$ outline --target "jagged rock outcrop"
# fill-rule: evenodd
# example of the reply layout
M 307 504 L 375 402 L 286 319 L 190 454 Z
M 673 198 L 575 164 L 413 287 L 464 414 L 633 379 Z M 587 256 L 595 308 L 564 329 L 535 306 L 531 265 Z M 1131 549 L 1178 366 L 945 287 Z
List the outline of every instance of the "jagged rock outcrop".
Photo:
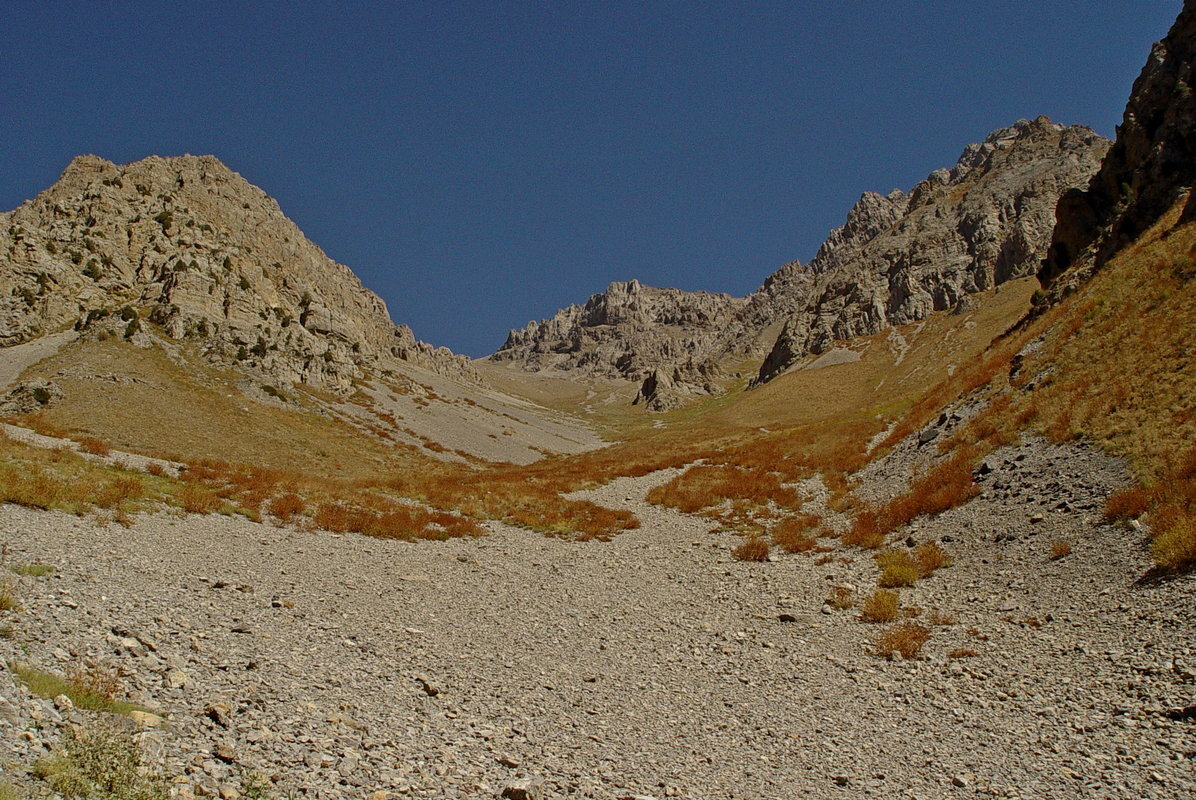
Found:
M 1167 36 L 1153 46 L 1149 58 L 1133 86 L 1116 139 L 1100 167 L 1085 189 L 1066 192 L 1058 203 L 1056 228 L 1039 279 L 1055 301 L 1098 269 L 1121 248 L 1136 239 L 1196 184 L 1196 101 L 1193 66 L 1196 61 L 1196 2 L 1187 1 Z M 1196 195 L 1190 194 L 1180 221 L 1196 220 Z
M 117 325 L 131 339 L 149 322 L 173 339 L 193 341 L 210 361 L 260 373 L 282 383 L 304 383 L 347 392 L 363 370 L 406 360 L 454 377 L 477 379 L 468 359 L 417 341 L 408 327 L 394 325 L 381 298 L 364 288 L 350 269 L 331 260 L 283 214 L 275 201 L 212 156 L 152 157 L 122 167 L 93 155 L 74 158 L 55 185 L 0 218 L 0 259 L 0 346 L 13 345 L 68 326 Z
M 653 370 L 643 382 L 632 405 L 642 404 L 650 411 L 667 411 L 682 405 L 689 399 L 702 396 L 716 396 L 723 393 L 724 389 L 720 381 L 726 377 L 714 361 L 695 362 L 691 359 L 683 363 L 663 366 Z
M 1067 189 L 1084 184 L 1095 171 L 1109 143 L 1087 127 L 1058 125 L 1042 117 L 993 132 L 983 143 L 968 145 L 952 170 L 937 169 L 909 193 L 865 194 L 848 215 L 846 225 L 833 231 L 814 259 L 796 274 L 764 286 L 748 305 L 785 313 L 785 324 L 756 379 L 757 384 L 772 379 L 805 355 L 824 353 L 834 341 L 876 333 L 888 327 L 923 319 L 933 311 L 953 309 L 968 295 L 1035 272 L 1051 237 L 1056 201 Z
M 489 358 L 497 362 L 518 362 L 531 372 L 548 369 L 570 371 L 593 376 L 641 380 L 662 365 L 687 362 L 703 358 L 715 332 L 732 319 L 745 301 L 723 294 L 646 287 L 634 280 L 611 283 L 604 292 L 591 296 L 584 306 L 573 305 L 559 311 L 552 317 L 510 332 L 504 345 Z

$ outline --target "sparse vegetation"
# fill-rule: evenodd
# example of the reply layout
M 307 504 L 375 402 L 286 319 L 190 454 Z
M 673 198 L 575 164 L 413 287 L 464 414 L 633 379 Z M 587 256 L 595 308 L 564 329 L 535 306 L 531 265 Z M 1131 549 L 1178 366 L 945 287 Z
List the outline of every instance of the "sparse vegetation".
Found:
M 904 621 L 888 628 L 881 632 L 874 640 L 874 652 L 879 656 L 891 659 L 897 654 L 906 659 L 911 659 L 917 656 L 926 642 L 930 639 L 931 635 L 929 628 L 909 621 Z
M 108 456 L 111 451 L 110 447 L 100 439 L 88 436 L 83 436 L 76 440 L 82 452 L 99 456 Z
M 47 576 L 55 572 L 55 567 L 51 565 L 38 562 L 32 562 L 13 566 L 12 571 L 18 575 L 30 577 L 42 577 Z
M 65 678 L 18 662 L 9 662 L 9 669 L 37 696 L 49 699 L 62 695 L 68 697 L 77 708 L 119 714 L 127 714 L 132 711 L 150 711 L 140 705 L 119 699 L 120 685 L 113 671 L 109 668 L 96 664 L 75 664 Z
M 752 562 L 765 562 L 769 560 L 770 544 L 763 537 L 752 536 L 747 538 L 739 545 L 732 550 L 732 555 L 738 560 Z
M 798 553 L 813 550 L 817 545 L 817 539 L 808 532 L 819 528 L 821 524 L 821 518 L 815 515 L 804 514 L 785 518 L 773 526 L 771 533 L 773 543 L 787 553 Z
M 912 552 L 912 557 L 917 569 L 919 578 L 927 578 L 933 575 L 938 569 L 949 566 L 952 562 L 944 550 L 935 542 L 927 541 L 916 546 Z
M 165 800 L 169 795 L 165 781 L 155 774 L 147 772 L 141 762 L 139 749 L 131 733 L 112 724 L 98 723 L 85 728 L 67 727 L 60 748 L 52 755 L 42 759 L 35 765 L 34 774 L 46 782 L 52 790 L 67 800 Z
M 891 622 L 898 618 L 900 606 L 899 596 L 897 592 L 882 589 L 878 589 L 872 595 L 867 598 L 861 608 L 861 619 L 867 622 L 875 623 Z
M 919 567 L 907 551 L 889 549 L 877 554 L 875 558 L 881 570 L 878 580 L 878 585 L 885 588 L 909 587 L 915 584 L 920 574 Z
M 14 587 L 10 584 L 6 583 L 0 586 L 0 612 L 6 613 L 20 610 L 21 606 Z
M 832 588 L 824 602 L 828 606 L 837 610 L 844 610 L 853 607 L 855 603 L 854 593 L 850 589 L 845 586 L 837 586 Z
M 1058 560 L 1063 558 L 1072 553 L 1072 547 L 1069 541 L 1065 539 L 1058 539 L 1053 542 L 1050 549 L 1049 556 L 1050 560 Z

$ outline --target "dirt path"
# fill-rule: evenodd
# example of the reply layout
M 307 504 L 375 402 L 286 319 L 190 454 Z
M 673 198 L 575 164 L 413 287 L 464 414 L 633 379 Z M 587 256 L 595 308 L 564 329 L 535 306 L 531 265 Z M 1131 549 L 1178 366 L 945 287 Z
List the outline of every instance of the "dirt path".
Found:
M 5 391 L 11 387 L 26 369 L 36 363 L 57 353 L 61 347 L 77 338 L 77 331 L 67 330 L 58 333 L 40 337 L 29 342 L 0 349 L 0 391 Z

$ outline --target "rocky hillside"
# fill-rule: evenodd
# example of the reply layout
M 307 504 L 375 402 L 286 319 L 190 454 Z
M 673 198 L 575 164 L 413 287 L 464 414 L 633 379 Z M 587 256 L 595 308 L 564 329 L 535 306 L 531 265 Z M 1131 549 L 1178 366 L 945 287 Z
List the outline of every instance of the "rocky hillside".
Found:
M 1196 4 L 1187 2 L 1165 39 L 1155 44 L 1144 68 L 1133 86 L 1116 142 L 1085 190 L 1074 189 L 1062 195 L 1057 210 L 1058 224 L 1039 278 L 1047 288 L 1063 273 L 1071 271 L 1050 293 L 1056 300 L 1104 264 L 1118 250 L 1139 236 L 1189 191 L 1196 179 L 1196 100 L 1193 96 L 1193 63 L 1196 58 Z M 1189 195 L 1181 222 L 1196 220 L 1196 199 Z
M 634 280 L 627 282 L 612 282 L 604 292 L 591 296 L 584 306 L 572 305 L 557 312 L 553 317 L 510 332 L 504 345 L 489 358 L 498 362 L 518 362 L 531 371 L 551 369 L 604 377 L 643 380 L 660 364 L 689 361 L 706 356 L 712 337 L 742 309 L 746 301 L 722 294 L 647 287 Z
M 280 384 L 301 383 L 347 392 L 364 370 L 405 361 L 454 377 L 474 377 L 467 359 L 417 341 L 407 327 L 393 324 L 380 297 L 365 289 L 350 269 L 331 260 L 286 217 L 274 200 L 211 156 L 153 157 L 122 166 L 91 155 L 74 159 L 55 185 L 11 212 L 0 214 L 0 345 L 18 344 L 72 325 L 99 335 L 142 336 L 148 322 L 169 338 L 193 341 L 209 361 L 267 375 Z
M 899 191 L 883 196 L 867 192 L 850 212 L 845 226 L 833 231 L 809 265 L 787 267 L 751 298 L 745 327 L 749 333 L 783 314 L 784 327 L 760 369 L 757 382 L 769 381 L 805 355 L 826 352 L 834 341 L 876 333 L 891 326 L 921 320 L 932 311 L 957 307 L 968 295 L 1035 272 L 1051 238 L 1056 200 L 1068 189 L 1083 184 L 1096 170 L 1110 143 L 1084 126 L 1061 126 L 1041 117 L 992 132 L 983 143 L 968 145 L 952 170 L 936 169 L 907 195 Z M 731 349 L 742 346 L 742 339 L 726 342 Z

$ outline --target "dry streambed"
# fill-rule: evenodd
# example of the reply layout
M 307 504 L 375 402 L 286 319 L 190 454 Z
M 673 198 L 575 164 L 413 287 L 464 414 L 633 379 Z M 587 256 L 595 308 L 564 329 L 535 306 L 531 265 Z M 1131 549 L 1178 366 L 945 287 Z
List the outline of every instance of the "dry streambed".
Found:
M 25 610 L 8 616 L 13 638 L 0 640 L 5 657 L 59 672 L 88 659 L 117 667 L 132 698 L 161 712 L 165 722 L 140 734 L 144 751 L 173 779 L 176 796 L 251 793 L 255 775 L 269 779 L 279 796 L 492 798 L 521 786 L 546 797 L 802 798 L 807 797 L 1181 797 L 1196 791 L 1196 724 L 1177 711 L 1192 705 L 1196 684 L 1194 581 L 1137 584 L 1147 565 L 1136 535 L 1100 523 L 1098 503 L 1121 477 L 1116 465 L 1092 453 L 1035 443 L 992 457 L 981 497 L 910 532 L 913 541 L 940 540 L 956 563 L 903 593 L 903 604 L 956 619 L 936 627 L 919 660 L 889 662 L 868 654 L 875 627 L 822 603 L 835 585 L 869 594 L 877 576 L 869 554 L 844 550 L 820 566 L 807 554 L 761 564 L 736 562 L 728 555 L 737 537 L 712 531 L 708 522 L 643 503 L 646 490 L 669 474 L 617 481 L 587 495 L 598 503 L 634 510 L 644 525 L 607 543 L 572 544 L 497 525 L 484 539 L 416 544 L 270 528 L 226 517 L 143 517 L 130 529 L 8 506 L 0 508 L 0 532 L 11 564 L 40 560 L 57 567 L 49 577 L 11 577 Z M 95 715 L 38 700 L 7 674 L 0 678 L 0 749 L 12 775 L 56 742 L 61 724 L 91 720 Z M 1052 562 L 1049 547 L 1065 538 L 1073 553 Z M 976 657 L 947 658 L 965 648 Z

